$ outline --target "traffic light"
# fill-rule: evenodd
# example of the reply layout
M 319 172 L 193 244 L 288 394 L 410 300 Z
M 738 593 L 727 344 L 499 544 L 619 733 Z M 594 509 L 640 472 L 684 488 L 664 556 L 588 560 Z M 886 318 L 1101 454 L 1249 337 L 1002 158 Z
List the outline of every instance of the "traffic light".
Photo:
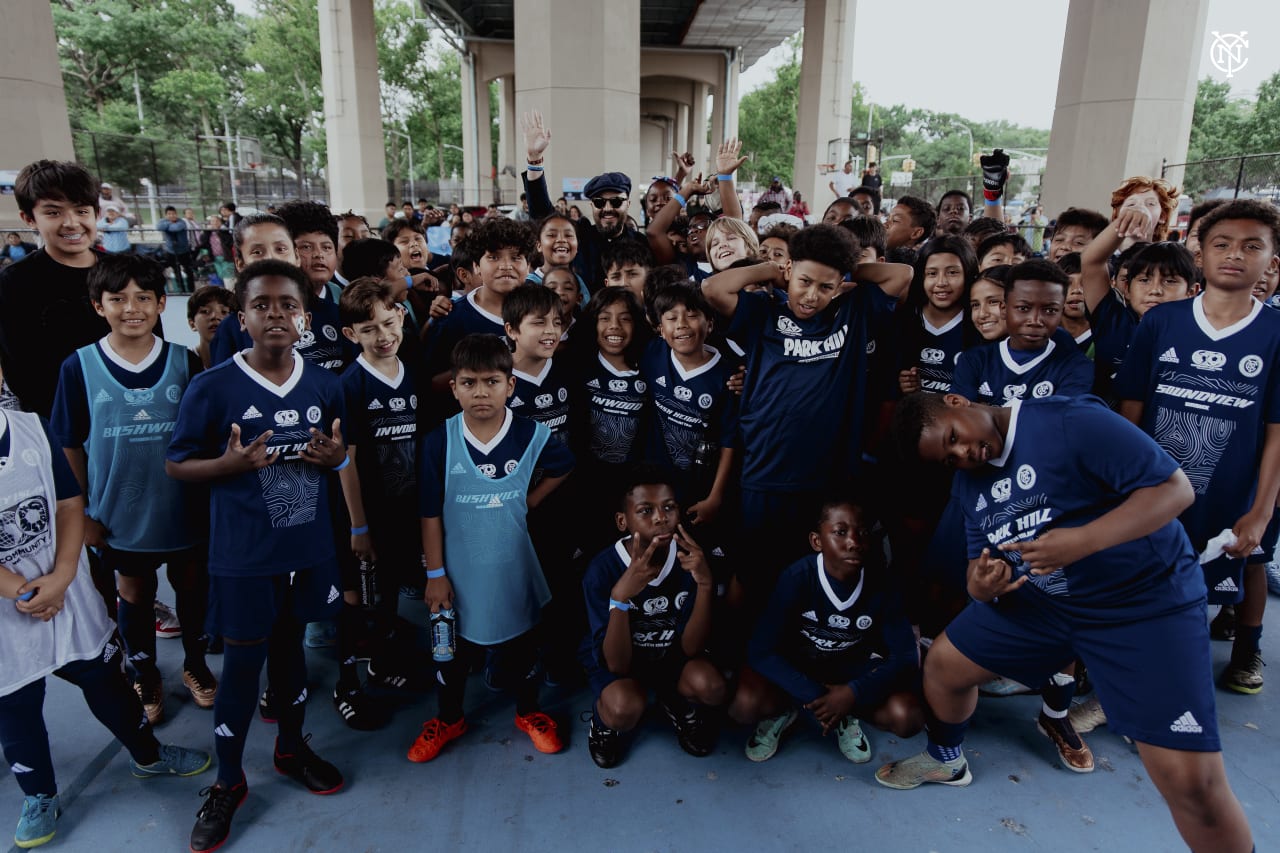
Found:
M 903 160 L 901 171 L 909 173 L 913 172 L 916 164 L 912 158 L 908 157 Z

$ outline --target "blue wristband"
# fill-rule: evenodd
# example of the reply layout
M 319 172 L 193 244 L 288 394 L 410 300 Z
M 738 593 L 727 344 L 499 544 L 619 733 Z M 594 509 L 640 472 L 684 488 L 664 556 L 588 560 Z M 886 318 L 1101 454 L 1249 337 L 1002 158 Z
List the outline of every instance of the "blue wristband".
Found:
M 355 536 L 360 535 L 369 534 L 369 527 L 366 523 L 366 525 L 351 528 L 351 535 Z
M 687 207 L 687 199 L 678 192 L 673 192 L 673 198 L 679 202 L 682 208 Z
M 733 180 L 733 174 L 717 174 L 717 181 L 729 181 Z
M 622 611 L 628 611 L 631 607 L 630 602 L 620 601 L 610 598 L 609 601 L 609 609 L 616 609 Z
M 445 567 L 439 567 L 441 568 L 426 571 L 426 577 L 429 579 L 438 579 L 446 576 L 446 572 Z
M 338 465 L 333 467 L 331 470 L 335 472 L 339 472 L 348 466 L 350 462 L 350 456 L 344 458 L 342 462 Z
M 536 165 L 526 164 L 526 170 L 534 172 L 544 172 L 544 167 L 540 165 Z
M 405 276 L 406 288 L 407 290 L 412 289 L 412 276 L 407 275 Z

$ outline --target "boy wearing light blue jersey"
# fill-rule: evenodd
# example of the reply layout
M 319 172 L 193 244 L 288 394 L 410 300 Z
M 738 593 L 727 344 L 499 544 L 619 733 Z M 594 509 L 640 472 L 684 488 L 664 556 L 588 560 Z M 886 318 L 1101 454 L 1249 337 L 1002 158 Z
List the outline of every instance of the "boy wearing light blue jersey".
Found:
M 199 637 L 207 606 L 207 580 L 203 559 L 198 557 L 184 486 L 165 475 L 164 458 L 181 399 L 192 375 L 200 370 L 200 360 L 183 347 L 167 343 L 154 334 L 165 305 L 165 281 L 162 268 L 143 257 L 128 254 L 104 256 L 87 277 L 90 296 L 96 312 L 107 320 L 112 332 L 96 343 L 80 348 L 63 363 L 51 422 L 87 498 L 86 543 L 100 550 L 109 576 L 118 575 L 118 624 L 130 662 L 136 674 L 135 686 L 152 725 L 163 719 L 163 691 L 157 662 L 154 611 L 158 568 L 167 563 L 181 621 L 192 628 L 183 635 L 184 655 L 183 682 L 199 707 L 212 708 L 217 682 L 204 660 L 204 649 Z

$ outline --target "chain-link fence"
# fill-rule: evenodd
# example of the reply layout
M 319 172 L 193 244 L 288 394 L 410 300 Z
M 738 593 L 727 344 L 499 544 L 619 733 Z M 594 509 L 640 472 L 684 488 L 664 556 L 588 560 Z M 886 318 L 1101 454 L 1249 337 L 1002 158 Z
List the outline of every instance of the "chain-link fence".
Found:
M 950 190 L 961 190 L 967 193 L 976 205 L 980 202 L 982 195 L 982 179 L 980 175 L 925 177 L 911 172 L 911 184 L 904 186 L 892 186 L 886 183 L 882 188 L 882 197 L 887 198 L 897 198 L 908 195 L 922 198 L 936 205 L 943 194 Z M 1006 184 L 1004 196 L 1007 206 L 1014 201 L 1013 207 L 1034 204 L 1038 199 L 1042 173 L 1011 174 Z
M 1170 164 L 1162 163 L 1161 176 L 1180 185 L 1183 195 L 1192 197 L 1196 202 L 1215 199 L 1249 198 L 1267 200 L 1280 205 L 1280 153 L 1264 153 Z

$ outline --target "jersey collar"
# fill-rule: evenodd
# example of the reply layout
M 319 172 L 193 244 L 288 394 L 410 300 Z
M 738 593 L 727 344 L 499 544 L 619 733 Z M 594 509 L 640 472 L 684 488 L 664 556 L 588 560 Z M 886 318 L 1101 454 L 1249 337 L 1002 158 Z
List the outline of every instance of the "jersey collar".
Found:
M 830 580 L 825 570 L 823 554 L 819 553 L 816 560 L 817 572 L 820 584 L 827 598 L 836 609 L 840 611 L 846 610 L 854 604 L 860 596 L 865 582 L 865 569 L 860 572 L 857 584 L 849 597 L 844 600 L 838 598 L 831 585 Z
M 397 373 L 394 381 L 389 379 L 368 361 L 362 352 L 357 358 L 357 362 L 371 375 L 385 384 L 392 390 L 397 390 L 402 383 L 405 376 L 405 368 L 403 363 L 397 358 Z
M 671 361 L 676 372 L 682 381 L 687 381 L 700 375 L 712 369 L 721 359 L 721 353 L 715 348 L 704 344 L 703 350 L 712 354 L 711 358 L 700 367 L 687 371 L 683 368 L 676 356 L 673 349 L 670 353 Z
M 943 335 L 957 327 L 963 320 L 964 316 L 964 312 L 962 311 L 945 323 L 940 327 L 934 327 L 922 314 L 921 317 L 924 329 L 930 334 L 935 336 L 939 336 Z
M 1228 337 L 1246 328 L 1260 314 L 1264 307 L 1262 303 L 1255 299 L 1253 300 L 1250 313 L 1240 320 L 1229 326 L 1218 330 L 1208 321 L 1203 308 L 1203 293 L 1193 299 L 1192 308 L 1194 319 L 1198 327 L 1210 340 L 1217 341 Z
M 1023 401 L 1018 398 L 1009 402 L 1007 406 L 1011 411 L 1009 425 L 1001 454 L 997 457 L 989 460 L 989 464 L 1001 468 L 1006 464 L 1013 448 L 1020 411 Z
M 151 367 L 159 358 L 162 351 L 164 342 L 161 338 L 153 336 L 153 347 L 140 363 L 134 364 L 128 361 L 120 355 L 110 346 L 108 336 L 104 336 L 99 342 L 102 353 L 106 359 L 127 372 L 139 374 Z
M 540 387 L 549 374 L 552 368 L 553 358 L 548 358 L 544 364 L 543 368 L 536 376 L 513 369 L 512 375 L 538 387 Z
M 676 561 L 677 553 L 677 546 L 674 537 L 669 544 L 668 553 L 662 569 L 656 578 L 647 584 L 651 587 L 656 587 L 661 585 L 669 575 Z M 628 550 L 624 543 L 630 540 L 632 536 L 627 536 L 615 542 L 615 550 L 625 567 L 629 567 L 631 563 L 631 558 Z
M 639 374 L 639 370 L 619 370 L 609 363 L 602 352 L 597 351 L 598 362 L 611 374 L 618 377 L 633 377 Z
M 249 366 L 244 356 L 244 351 L 235 353 L 232 358 L 235 364 L 243 371 L 246 376 L 264 389 L 282 399 L 292 392 L 301 380 L 305 362 L 301 355 L 295 350 L 293 354 L 293 369 L 288 379 L 281 385 L 277 385 Z
M 1045 350 L 1039 355 L 1023 364 L 1018 364 L 1012 356 L 1009 350 L 1008 337 L 999 342 L 1000 357 L 1005 367 L 1015 374 L 1020 375 L 1028 372 L 1042 363 L 1052 354 L 1056 347 L 1056 343 L 1051 339 L 1047 343 Z
M 478 314 L 496 324 L 505 328 L 502 317 L 494 314 L 480 307 L 476 301 L 476 295 L 481 288 L 477 288 L 466 295 L 466 299 L 471 306 Z
M 469 430 L 464 417 L 461 421 L 462 432 L 467 443 L 486 456 L 491 454 L 506 436 L 513 422 L 512 410 L 504 408 L 504 419 L 503 424 L 499 430 L 489 442 L 482 442 Z

